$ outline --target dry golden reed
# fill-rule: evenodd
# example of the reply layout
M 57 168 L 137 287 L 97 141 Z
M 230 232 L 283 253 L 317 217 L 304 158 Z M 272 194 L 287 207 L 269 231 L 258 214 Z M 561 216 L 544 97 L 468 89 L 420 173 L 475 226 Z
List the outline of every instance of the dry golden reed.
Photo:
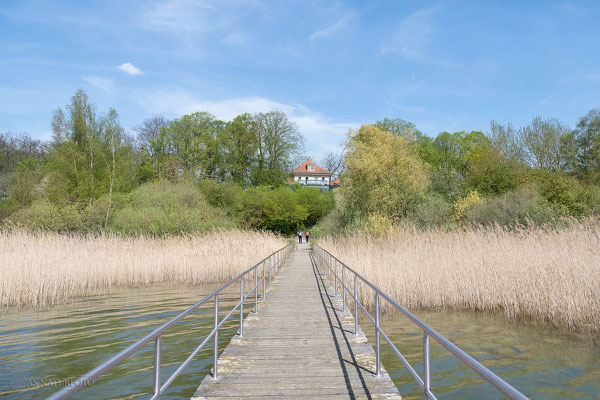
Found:
M 32 233 L 25 231 L 0 231 L 0 309 L 28 307 L 47 307 L 64 301 L 69 298 L 110 291 L 112 287 L 119 287 L 170 283 L 191 285 L 202 283 L 227 281 L 285 244 L 281 237 L 268 233 L 233 231 L 217 231 L 206 235 L 163 238 L 74 237 L 51 233 Z
M 499 227 L 449 231 L 423 231 L 406 229 L 391 232 L 383 237 L 377 238 L 362 234 L 324 239 L 319 244 L 378 286 L 400 304 L 410 309 L 450 309 L 495 312 L 499 311 L 512 318 L 522 318 L 566 328 L 571 331 L 600 333 L 600 221 L 590 220 L 579 223 L 576 222 L 558 230 L 535 228 L 506 231 Z M 359 287 L 360 297 L 372 306 L 373 293 Z

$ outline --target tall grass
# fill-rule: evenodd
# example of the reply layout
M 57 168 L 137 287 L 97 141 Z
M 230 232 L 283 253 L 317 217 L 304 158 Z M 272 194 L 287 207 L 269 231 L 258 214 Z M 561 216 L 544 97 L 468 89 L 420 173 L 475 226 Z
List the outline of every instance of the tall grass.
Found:
M 435 230 L 423 231 L 412 229 L 392 231 L 382 237 L 376 238 L 363 233 L 323 239 L 319 244 L 370 280 L 402 305 L 410 309 L 436 309 L 441 308 L 504 313 L 507 317 L 527 319 L 566 328 L 571 331 L 600 333 L 600 223 L 597 219 L 581 222 L 575 222 L 559 229 L 525 228 L 508 231 L 495 227 L 448 231 Z M 361 300 L 372 306 L 373 294 L 365 288 L 359 291 Z M 382 304 L 389 312 L 391 308 L 384 300 Z
M 68 236 L 52 233 L 34 233 L 16 230 L 0 230 L 0 309 L 27 307 L 47 307 L 64 301 L 69 298 L 110 291 L 113 287 L 133 286 L 170 283 L 191 285 L 201 283 L 227 281 L 285 244 L 280 237 L 269 233 L 234 231 L 218 231 L 202 236 L 185 236 L 162 238 L 128 238 L 104 236 L 96 237 Z

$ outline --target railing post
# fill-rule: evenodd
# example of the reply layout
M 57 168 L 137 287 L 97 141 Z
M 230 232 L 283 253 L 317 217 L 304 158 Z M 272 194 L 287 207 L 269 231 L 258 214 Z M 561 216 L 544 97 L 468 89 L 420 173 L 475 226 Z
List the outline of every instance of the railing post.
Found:
M 263 299 L 266 299 L 266 279 L 265 266 L 266 260 L 263 260 L 263 278 L 262 276 L 263 284 Z
M 255 282 L 254 289 L 255 304 L 254 311 L 256 313 L 258 313 L 258 266 L 255 266 L 254 271 Z
M 272 263 L 273 259 L 272 257 L 269 257 L 269 282 L 268 286 L 270 290 L 271 281 L 272 277 L 273 261 Z
M 244 296 L 244 277 L 243 275 L 240 279 L 240 321 L 239 336 L 243 338 L 243 316 Z
M 358 279 L 356 274 L 355 272 L 354 279 L 354 322 L 355 326 L 354 327 L 354 334 L 357 335 L 358 333 L 358 326 L 359 328 L 358 319 L 358 300 L 357 296 L 358 294 L 357 285 Z
M 215 333 L 214 335 L 213 358 L 213 379 L 217 379 L 218 375 L 218 327 L 219 319 L 218 321 L 219 301 L 219 293 L 215 294 L 214 307 L 214 329 Z
M 424 377 L 424 399 L 429 399 L 429 395 L 431 387 L 430 368 L 430 351 L 429 334 L 426 332 L 424 332 L 423 337 L 423 355 Z
M 379 312 L 379 294 L 376 290 L 375 295 L 375 307 L 376 339 L 376 374 L 378 377 L 381 376 L 380 357 L 380 335 Z
M 334 286 L 335 298 L 339 297 L 338 296 L 337 283 L 338 285 L 337 278 L 337 259 L 334 259 L 335 270 L 334 275 Z
M 160 397 L 161 377 L 161 334 L 155 338 L 154 368 L 154 379 L 153 383 L 154 391 L 154 396 L 158 396 L 157 399 Z
M 346 307 L 346 299 L 345 280 L 345 266 L 346 265 L 342 264 L 342 311 L 345 311 Z

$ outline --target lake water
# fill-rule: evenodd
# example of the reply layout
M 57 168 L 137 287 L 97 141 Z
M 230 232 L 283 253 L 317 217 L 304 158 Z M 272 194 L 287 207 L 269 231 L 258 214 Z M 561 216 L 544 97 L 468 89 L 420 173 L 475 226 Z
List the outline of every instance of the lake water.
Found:
M 96 366 L 212 291 L 218 285 L 131 289 L 75 302 L 44 311 L 23 311 L 0 315 L 0 398 L 20 399 L 45 397 L 58 390 L 64 382 L 79 376 Z M 527 324 L 510 322 L 498 316 L 443 312 L 418 312 L 418 316 L 530 397 L 536 399 L 558 399 L 571 398 L 596 399 L 600 397 L 600 348 L 583 339 Z M 83 399 L 128 398 L 146 397 L 151 391 L 153 367 L 153 344 L 147 346 L 94 384 L 73 397 Z M 439 399 L 491 399 L 502 398 L 495 390 L 448 353 L 432 344 L 432 386 Z M 163 335 L 163 377 L 169 376 L 213 328 L 212 301 Z M 422 370 L 422 336 L 402 316 L 382 318 L 382 327 L 418 371 Z M 189 398 L 212 366 L 212 346 L 208 345 L 170 387 L 164 399 Z M 382 362 L 406 399 L 421 399 L 422 395 L 406 370 L 387 346 L 382 346 Z M 224 348 L 237 329 L 236 317 L 220 331 L 220 347 Z M 222 317 L 231 307 L 237 294 L 237 288 L 233 288 L 228 301 L 221 296 Z M 367 320 L 360 323 L 372 340 L 373 332 Z M 252 309 L 249 303 L 245 311 Z

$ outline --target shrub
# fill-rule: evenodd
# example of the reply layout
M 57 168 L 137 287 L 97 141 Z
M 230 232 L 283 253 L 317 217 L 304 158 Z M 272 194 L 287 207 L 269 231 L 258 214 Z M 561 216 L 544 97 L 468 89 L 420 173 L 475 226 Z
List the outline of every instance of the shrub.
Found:
M 540 194 L 549 202 L 552 204 L 559 213 L 565 216 L 581 216 L 584 212 L 585 207 L 583 203 L 583 191 L 581 186 L 577 180 L 568 176 L 562 171 L 555 172 L 543 170 L 534 170 L 529 173 L 528 178 L 538 186 Z
M 443 196 L 437 193 L 430 193 L 422 198 L 420 202 L 415 207 L 409 216 L 409 220 L 422 227 L 432 227 L 439 226 L 447 222 L 452 213 L 452 206 L 447 202 Z
M 467 211 L 471 208 L 479 205 L 483 203 L 483 199 L 477 191 L 472 191 L 466 196 L 458 200 L 454 204 L 454 216 L 455 220 L 460 221 L 464 219 Z
M 34 200 L 29 206 L 17 211 L 10 216 L 9 221 L 14 224 L 26 226 L 30 229 L 35 230 L 47 230 L 59 232 L 75 232 L 84 230 L 84 217 L 75 205 L 59 206 L 52 203 L 47 199 L 43 198 Z
M 552 207 L 538 192 L 535 186 L 529 185 L 524 185 L 499 197 L 487 198 L 473 204 L 464 210 L 462 222 L 486 225 L 492 225 L 497 223 L 501 225 L 508 226 L 517 224 L 528 225 L 540 225 L 552 221 L 557 218 L 557 214 Z
M 235 224 L 227 217 L 223 211 L 209 205 L 203 195 L 193 184 L 182 183 L 156 182 L 142 185 L 127 196 L 123 208 L 116 210 L 110 228 L 114 232 L 130 235 L 149 235 L 156 236 L 189 233 L 200 233 L 209 231 L 215 228 L 234 228 Z
M 222 182 L 222 183 L 209 179 L 205 179 L 198 182 L 198 187 L 208 202 L 211 206 L 225 209 L 230 211 L 237 207 L 241 201 L 242 197 L 242 191 L 240 187 L 234 184 L 227 182 Z

